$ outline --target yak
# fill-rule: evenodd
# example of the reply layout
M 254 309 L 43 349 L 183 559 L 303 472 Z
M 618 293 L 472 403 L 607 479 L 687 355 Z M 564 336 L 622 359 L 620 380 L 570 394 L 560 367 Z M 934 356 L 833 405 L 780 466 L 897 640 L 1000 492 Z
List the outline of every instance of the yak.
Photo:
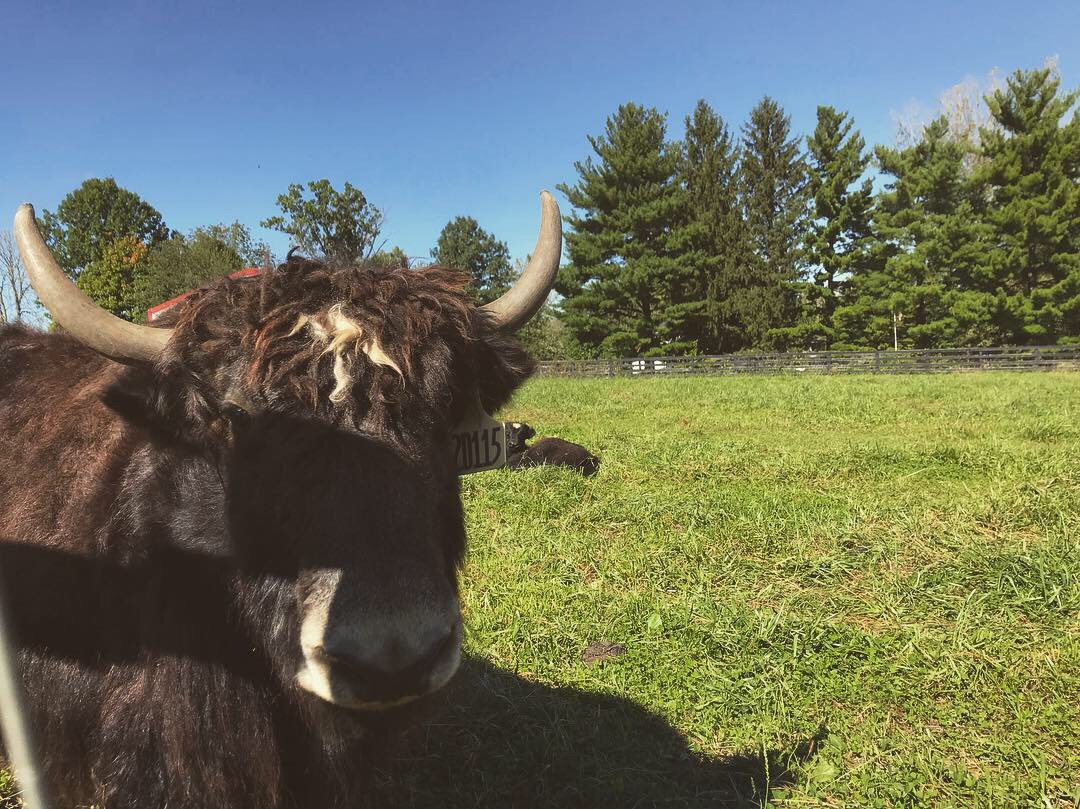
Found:
M 506 450 L 509 466 L 511 460 L 525 451 L 528 447 L 527 441 L 536 435 L 535 429 L 526 423 L 518 422 L 510 422 L 505 424 Z
M 568 467 L 580 472 L 587 477 L 593 476 L 599 471 L 600 459 L 583 446 L 555 437 L 543 437 L 530 446 L 525 442 L 536 435 L 534 428 L 527 424 L 519 422 L 512 422 L 506 424 L 507 448 L 507 467 L 513 470 L 547 465 Z
M 221 279 L 195 291 L 170 312 L 165 328 L 128 323 L 94 304 L 66 278 L 41 237 L 30 204 L 16 214 L 15 233 L 28 275 L 60 331 L 48 334 L 17 325 L 0 329 L 0 569 L 12 604 L 23 679 L 47 788 L 62 805 L 287 809 L 356 806 L 367 790 L 365 763 L 386 735 L 415 716 L 453 676 L 461 658 L 462 624 L 456 579 L 467 541 L 451 438 L 454 426 L 479 406 L 490 412 L 505 403 L 533 366 L 512 334 L 536 313 L 552 286 L 562 247 L 557 203 L 544 191 L 540 234 L 532 258 L 510 291 L 483 307 L 474 304 L 460 270 L 436 265 L 413 270 L 347 266 L 295 256 L 253 278 Z

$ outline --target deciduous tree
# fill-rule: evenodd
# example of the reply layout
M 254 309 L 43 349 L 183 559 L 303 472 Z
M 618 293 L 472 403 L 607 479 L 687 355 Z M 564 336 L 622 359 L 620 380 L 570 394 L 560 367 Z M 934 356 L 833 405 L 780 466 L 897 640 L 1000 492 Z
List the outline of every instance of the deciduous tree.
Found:
M 139 307 L 136 301 L 136 285 L 146 268 L 145 264 L 148 249 L 146 244 L 133 236 L 121 236 L 106 245 L 78 276 L 76 283 L 94 302 L 121 318 L 129 320 L 135 320 Z
M 260 225 L 288 234 L 302 251 L 310 256 L 324 258 L 336 263 L 353 265 L 361 262 L 374 252 L 383 222 L 383 213 L 369 202 L 361 190 L 347 182 L 339 193 L 327 178 L 308 182 L 306 194 L 303 184 L 290 184 L 286 193 L 277 197 L 277 204 L 283 213 L 262 221 Z
M 202 283 L 220 278 L 251 264 L 242 259 L 235 248 L 210 234 L 211 229 L 199 228 L 187 236 L 178 235 L 153 247 L 143 259 L 135 276 L 131 296 L 131 315 L 133 319 L 144 319 L 149 308 L 176 296 L 196 288 Z
M 136 194 L 119 186 L 112 177 L 89 179 L 62 200 L 55 212 L 43 211 L 41 225 L 47 241 L 60 266 L 74 278 L 92 263 L 102 258 L 107 248 L 123 239 L 133 240 L 151 246 L 169 237 L 170 233 L 163 221 L 161 214 Z
M 0 234 L 0 323 L 24 321 L 38 312 L 39 305 L 20 257 L 12 232 L 4 229 Z
M 221 243 L 236 253 L 246 267 L 272 267 L 275 263 L 275 259 L 269 245 L 265 242 L 254 238 L 249 228 L 238 221 L 227 225 L 223 223 L 197 228 L 192 235 L 202 234 Z
M 408 269 L 411 265 L 411 260 L 405 252 L 400 246 L 395 246 L 389 250 L 380 250 L 370 257 L 369 263 L 373 265 L 390 269 L 403 268 Z

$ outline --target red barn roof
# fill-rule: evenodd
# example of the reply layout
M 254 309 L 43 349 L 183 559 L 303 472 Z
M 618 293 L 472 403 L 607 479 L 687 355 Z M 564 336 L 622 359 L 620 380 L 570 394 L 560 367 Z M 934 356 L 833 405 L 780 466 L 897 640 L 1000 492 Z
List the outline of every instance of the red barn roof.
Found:
M 152 322 L 158 317 L 190 294 L 190 290 L 156 305 L 148 309 L 147 314 L 148 321 Z M 255 267 L 248 267 L 229 274 L 228 277 L 233 279 L 254 276 L 259 274 L 261 270 Z

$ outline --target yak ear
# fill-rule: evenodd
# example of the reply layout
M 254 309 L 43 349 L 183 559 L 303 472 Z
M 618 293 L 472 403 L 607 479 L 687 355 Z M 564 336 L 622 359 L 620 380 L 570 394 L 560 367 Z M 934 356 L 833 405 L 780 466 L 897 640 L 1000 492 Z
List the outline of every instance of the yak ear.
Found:
M 495 330 L 484 335 L 476 344 L 475 364 L 477 384 L 481 402 L 486 412 L 493 413 L 508 402 L 514 392 L 535 370 L 535 361 L 512 336 L 507 336 Z
M 204 447 L 209 434 L 208 427 L 212 420 L 212 412 L 201 393 L 189 378 L 180 371 L 167 369 L 161 370 L 143 366 L 129 366 L 121 372 L 120 376 L 105 388 L 101 396 L 103 403 L 126 421 L 142 431 L 154 442 L 185 446 L 191 449 Z

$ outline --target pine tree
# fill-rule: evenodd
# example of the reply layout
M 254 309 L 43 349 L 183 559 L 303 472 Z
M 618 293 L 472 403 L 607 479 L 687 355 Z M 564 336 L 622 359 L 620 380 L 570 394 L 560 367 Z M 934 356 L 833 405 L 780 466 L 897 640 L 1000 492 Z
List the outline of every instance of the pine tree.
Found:
M 745 325 L 752 344 L 770 346 L 774 337 L 769 332 L 794 325 L 797 315 L 797 294 L 802 265 L 800 248 L 806 223 L 807 169 L 797 138 L 790 136 L 790 119 L 773 99 L 766 97 L 752 110 L 748 123 L 744 125 L 741 167 L 741 194 L 750 252 L 738 293 L 732 301 Z
M 1064 94 L 1060 89 L 1060 80 L 1051 66 L 1040 70 L 1018 71 L 1008 78 L 1006 86 L 986 98 L 992 116 L 999 126 L 981 131 L 982 151 L 986 159 L 979 171 L 991 187 L 988 220 L 996 247 L 990 258 L 991 273 L 1005 299 L 1006 319 L 1000 324 L 1004 341 L 1020 343 L 1052 342 L 1072 338 L 1080 342 L 1080 111 L 1074 111 L 1070 121 L 1062 127 L 1061 120 L 1080 96 L 1080 89 Z
M 699 100 L 692 115 L 685 117 L 686 128 L 683 176 L 689 195 L 689 210 L 703 256 L 698 277 L 693 285 L 693 295 L 699 303 L 693 313 L 692 328 L 696 334 L 700 350 L 710 353 L 736 351 L 746 346 L 746 329 L 730 302 L 739 288 L 747 251 L 738 189 L 739 151 L 723 119 L 703 100 Z
M 818 106 L 816 131 L 806 139 L 809 157 L 809 192 L 811 196 L 811 215 L 805 248 L 808 273 L 800 321 L 789 337 L 789 344 L 805 348 L 829 348 L 835 337 L 833 318 L 845 282 L 870 270 L 872 238 L 870 222 L 873 203 L 872 180 L 862 178 L 871 157 L 864 153 L 865 143 L 848 114 L 839 112 L 831 106 Z
M 985 275 L 989 247 L 979 211 L 985 198 L 985 187 L 969 176 L 968 144 L 951 136 L 948 121 L 943 115 L 924 128 L 921 141 L 906 148 L 876 147 L 875 156 L 883 173 L 893 177 L 877 199 L 873 222 L 882 264 L 853 278 L 850 293 L 833 316 L 841 346 L 883 348 L 892 347 L 894 318 L 900 319 L 900 346 L 918 348 L 981 344 L 992 341 L 993 324 L 999 304 Z
M 688 214 L 688 195 L 679 180 L 681 157 L 678 145 L 667 142 L 665 116 L 653 109 L 627 103 L 606 121 L 605 135 L 588 137 L 598 162 L 591 157 L 574 164 L 580 179 L 575 185 L 559 185 L 576 211 L 566 218 L 571 230 L 565 235 L 570 262 L 562 268 L 556 288 L 564 297 L 564 319 L 573 336 L 586 350 L 606 356 L 683 353 L 697 348 L 692 322 L 695 308 L 686 296 L 697 278 L 701 253 L 696 250 Z

